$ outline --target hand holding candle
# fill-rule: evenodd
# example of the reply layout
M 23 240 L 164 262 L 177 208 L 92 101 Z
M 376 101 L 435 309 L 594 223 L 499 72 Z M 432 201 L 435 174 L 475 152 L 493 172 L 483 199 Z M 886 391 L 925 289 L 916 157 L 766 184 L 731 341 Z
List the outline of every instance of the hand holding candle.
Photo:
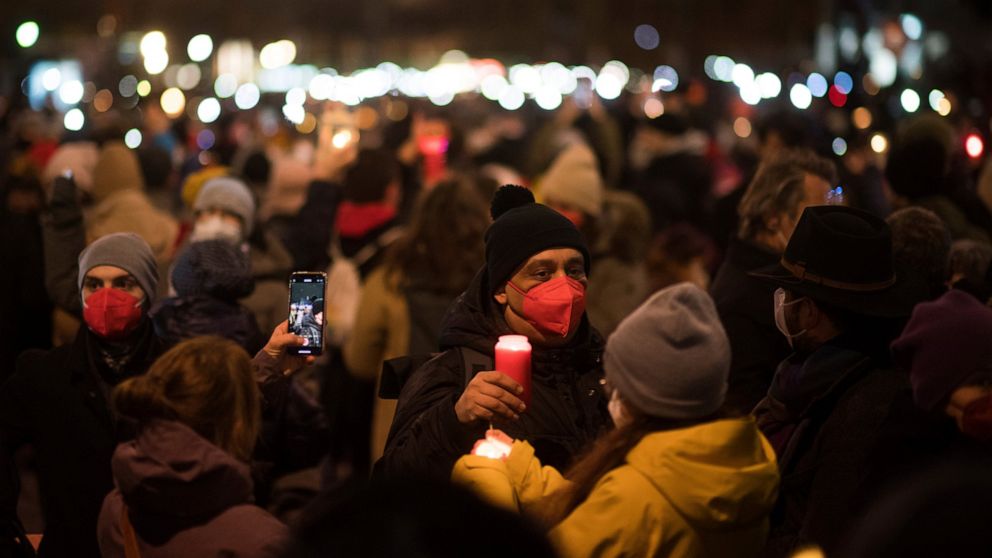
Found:
M 495 459 L 505 460 L 511 452 L 513 440 L 500 430 L 490 429 L 486 433 L 485 438 L 477 441 L 473 447 L 472 454 Z
M 491 421 L 495 419 L 515 420 L 519 418 L 518 414 L 526 409 L 526 405 L 517 397 L 524 393 L 524 387 L 506 374 L 496 371 L 485 371 L 477 374 L 467 386 L 455 405 L 456 418 L 463 424 L 473 423 L 480 420 Z
M 495 366 L 497 370 L 507 375 L 523 387 L 523 391 L 520 397 L 523 402 L 529 405 L 531 401 L 531 347 L 526 336 L 518 335 L 505 335 L 500 337 L 495 347 Z

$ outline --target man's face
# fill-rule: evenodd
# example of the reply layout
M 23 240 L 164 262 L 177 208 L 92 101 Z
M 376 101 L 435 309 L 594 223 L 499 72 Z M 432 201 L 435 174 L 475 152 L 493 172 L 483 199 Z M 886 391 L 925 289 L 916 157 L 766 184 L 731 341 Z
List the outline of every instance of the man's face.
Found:
M 580 252 L 571 248 L 561 248 L 542 251 L 530 257 L 508 281 L 525 293 L 537 286 L 559 277 L 569 277 L 586 286 L 587 282 L 584 265 L 584 258 Z M 535 344 L 545 346 L 562 346 L 571 341 L 577 329 L 573 327 L 566 337 L 552 337 L 546 336 L 531 325 L 522 315 L 524 295 L 504 284 L 493 297 L 504 309 L 504 315 L 509 326 L 517 334 L 525 335 Z
M 98 290 L 104 288 L 113 288 L 121 290 L 140 300 L 145 298 L 145 294 L 137 280 L 125 270 L 114 266 L 104 265 L 94 267 L 87 272 L 83 280 L 81 293 L 84 300 Z
M 804 192 L 804 198 L 797 206 L 792 214 L 785 213 L 781 214 L 779 230 L 785 238 L 786 243 L 791 238 L 799 219 L 806 208 L 811 206 L 826 205 L 828 202 L 828 195 L 831 190 L 831 184 L 821 177 L 806 172 L 803 186 Z

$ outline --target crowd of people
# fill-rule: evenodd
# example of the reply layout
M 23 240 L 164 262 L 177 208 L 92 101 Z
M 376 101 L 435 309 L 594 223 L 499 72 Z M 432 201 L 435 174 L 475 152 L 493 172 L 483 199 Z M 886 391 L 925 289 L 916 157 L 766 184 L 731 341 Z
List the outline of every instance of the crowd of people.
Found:
M 495 112 L 467 99 L 442 110 L 413 104 L 405 117 L 379 119 L 340 142 L 324 129 L 312 137 L 287 125 L 267 130 L 254 111 L 240 113 L 217 125 L 215 146 L 198 147 L 196 126 L 183 118 L 161 127 L 137 150 L 123 145 L 124 113 L 98 122 L 81 134 L 53 135 L 43 113 L 9 112 L 0 191 L 0 329 L 0 556 L 531 556 L 791 556 L 807 551 L 832 556 L 988 554 L 984 467 L 992 449 L 992 166 L 969 163 L 953 128 L 937 116 L 902 121 L 884 159 L 853 148 L 839 159 L 822 148 L 816 122 L 789 110 L 764 113 L 751 140 L 727 143 L 716 123 L 687 108 L 648 118 L 596 103 L 584 110 L 570 99 L 549 118 Z M 495 345 L 505 335 L 525 336 L 531 346 L 529 383 L 497 367 Z M 325 297 L 290 302 L 288 280 L 293 271 L 327 272 Z M 320 356 L 300 356 L 292 349 L 324 337 Z

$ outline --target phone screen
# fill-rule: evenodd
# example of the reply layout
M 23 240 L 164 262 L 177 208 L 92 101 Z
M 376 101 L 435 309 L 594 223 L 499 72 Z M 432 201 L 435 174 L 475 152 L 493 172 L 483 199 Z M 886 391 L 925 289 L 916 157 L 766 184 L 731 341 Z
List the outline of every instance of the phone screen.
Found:
M 290 352 L 301 355 L 318 355 L 322 353 L 323 343 L 325 291 L 326 276 L 322 273 L 316 272 L 296 272 L 291 275 L 289 288 L 290 292 L 288 328 L 289 332 L 304 338 L 303 346 L 293 348 Z

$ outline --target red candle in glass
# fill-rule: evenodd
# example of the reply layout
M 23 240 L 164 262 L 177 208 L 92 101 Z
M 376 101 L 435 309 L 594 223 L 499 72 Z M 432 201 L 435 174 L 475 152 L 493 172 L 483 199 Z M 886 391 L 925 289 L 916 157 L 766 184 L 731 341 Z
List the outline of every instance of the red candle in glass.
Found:
M 500 336 L 495 348 L 495 366 L 496 370 L 503 373 L 512 378 L 522 386 L 524 390 L 519 397 L 526 405 L 530 405 L 531 401 L 531 346 L 526 336 L 518 335 L 506 335 Z

